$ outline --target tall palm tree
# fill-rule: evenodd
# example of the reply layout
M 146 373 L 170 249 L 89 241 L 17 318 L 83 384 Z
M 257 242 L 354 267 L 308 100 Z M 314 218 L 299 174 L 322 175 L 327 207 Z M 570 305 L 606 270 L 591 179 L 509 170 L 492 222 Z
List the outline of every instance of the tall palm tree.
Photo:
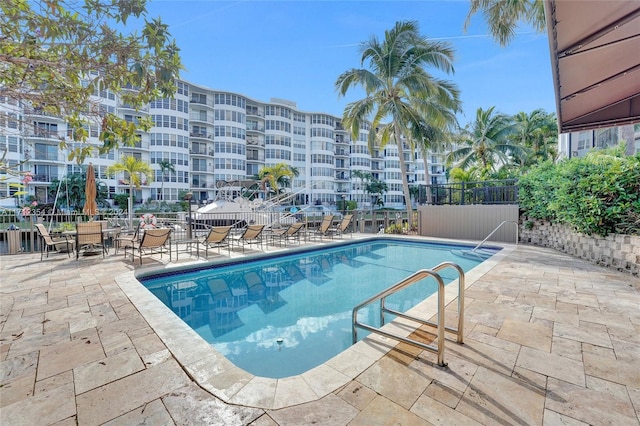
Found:
M 172 163 L 168 160 L 161 160 L 158 164 L 161 170 L 162 176 L 163 178 L 161 184 L 161 198 L 164 202 L 164 190 L 163 192 L 165 178 L 169 172 L 174 173 L 175 173 L 175 167 L 173 163 Z
M 107 174 L 112 176 L 120 172 L 124 172 L 125 176 L 125 179 L 128 179 L 129 187 L 129 205 L 128 209 L 129 223 L 129 227 L 132 228 L 133 216 L 133 188 L 139 189 L 142 182 L 142 176 L 145 176 L 147 182 L 151 182 L 153 180 L 154 172 L 148 164 L 131 156 L 124 156 L 116 163 L 107 168 Z
M 514 157 L 521 157 L 527 154 L 527 149 L 511 142 L 510 137 L 514 131 L 514 124 L 510 117 L 504 114 L 494 112 L 495 106 L 485 110 L 478 108 L 475 121 L 461 131 L 460 140 L 456 142 L 460 147 L 450 152 L 447 159 L 465 171 L 474 166 L 480 168 L 480 177 L 485 178 L 493 172 L 512 161 Z
M 515 133 L 513 135 L 514 142 L 518 143 L 522 146 L 530 150 L 529 156 L 520 159 L 521 166 L 530 166 L 540 161 L 551 160 L 555 160 L 557 156 L 557 120 L 554 113 L 548 113 L 542 109 L 537 109 L 529 113 L 521 112 L 513 116 Z
M 545 31 L 545 25 L 544 4 L 543 0 L 470 0 L 470 9 L 466 19 L 464 27 L 467 28 L 473 15 L 480 11 L 483 13 L 490 32 L 494 39 L 499 42 L 501 46 L 505 46 L 512 40 L 515 35 L 515 31 L 519 23 L 525 21 L 532 25 L 536 31 L 541 32 Z
M 375 148 L 382 149 L 389 143 L 397 145 L 402 175 L 403 190 L 410 226 L 414 225 L 410 193 L 406 174 L 405 143 L 411 151 L 415 150 L 414 140 L 410 137 L 412 133 L 429 125 L 440 127 L 445 125 L 445 121 L 434 105 L 444 105 L 454 109 L 458 104 L 458 90 L 453 83 L 433 77 L 424 68 L 428 66 L 433 67 L 442 72 L 453 73 L 453 49 L 448 43 L 431 41 L 420 35 L 417 22 L 396 22 L 393 29 L 386 31 L 383 41 L 374 36 L 362 45 L 361 67 L 367 64 L 369 68 L 351 69 L 340 75 L 335 84 L 340 95 L 344 96 L 351 87 L 358 86 L 364 88 L 366 98 L 347 104 L 343 116 L 343 125 L 351 131 L 353 141 L 358 139 L 360 129 L 372 116 L 368 142 L 370 153 L 374 152 Z M 387 124 L 382 120 L 391 120 Z

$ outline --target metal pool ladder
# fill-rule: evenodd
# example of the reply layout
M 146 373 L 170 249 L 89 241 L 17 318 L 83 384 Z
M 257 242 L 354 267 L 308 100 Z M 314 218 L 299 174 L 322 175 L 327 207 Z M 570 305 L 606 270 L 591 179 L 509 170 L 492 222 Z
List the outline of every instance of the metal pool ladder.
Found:
M 362 328 L 389 338 L 400 341 L 437 354 L 437 363 L 441 366 L 446 366 L 444 359 L 445 330 L 457 335 L 457 343 L 463 344 L 464 300 L 465 278 L 464 272 L 460 266 L 451 262 L 444 262 L 430 269 L 423 269 L 416 272 L 401 281 L 366 300 L 355 307 L 352 312 L 352 323 L 353 343 L 357 343 L 357 329 Z M 392 309 L 385 306 L 385 302 L 387 297 L 429 276 L 433 277 L 438 282 L 438 303 L 437 322 L 433 322 L 412 316 Z M 436 328 L 437 332 L 437 345 L 430 345 L 382 330 L 385 323 L 384 313 L 391 314 Z M 446 268 L 455 268 L 459 274 L 458 317 L 458 328 L 445 327 L 444 288 L 444 281 L 438 272 Z M 376 301 L 380 301 L 380 328 L 375 327 L 359 322 L 357 316 L 359 310 Z

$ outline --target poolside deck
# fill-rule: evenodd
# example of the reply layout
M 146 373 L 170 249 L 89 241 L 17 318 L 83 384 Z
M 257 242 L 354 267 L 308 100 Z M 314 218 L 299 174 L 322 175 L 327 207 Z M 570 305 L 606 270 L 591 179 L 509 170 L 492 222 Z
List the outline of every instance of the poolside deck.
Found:
M 529 425 L 584 424 L 640 425 L 640 278 L 618 273 L 548 249 L 520 245 L 506 250 L 467 279 L 464 346 L 447 341 L 444 369 L 434 365 L 435 355 L 383 339 L 369 339 L 349 354 L 330 361 L 314 375 L 276 381 L 231 374 L 228 364 L 218 358 L 203 355 L 208 350 L 167 330 L 181 329 L 169 311 L 145 299 L 148 293 L 133 284 L 133 271 L 152 266 L 176 266 L 165 259 L 146 258 L 142 267 L 118 256 L 75 259 L 56 254 L 41 263 L 39 253 L 0 257 L 0 423 L 4 425 L 143 424 L 301 425 L 306 424 L 346 425 L 513 424 Z M 456 300 L 449 297 L 447 322 L 456 320 Z M 427 341 L 434 339 L 430 330 L 417 330 L 413 334 Z M 179 265 L 199 260 L 181 254 Z

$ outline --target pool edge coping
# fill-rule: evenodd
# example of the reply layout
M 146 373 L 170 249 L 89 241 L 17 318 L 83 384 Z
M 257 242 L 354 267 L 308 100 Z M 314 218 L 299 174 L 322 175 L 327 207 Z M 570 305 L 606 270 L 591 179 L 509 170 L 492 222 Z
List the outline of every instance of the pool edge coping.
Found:
M 278 409 L 318 400 L 346 385 L 384 356 L 396 346 L 399 342 L 377 335 L 370 335 L 322 364 L 299 375 L 278 379 L 267 378 L 253 375 L 234 365 L 173 313 L 169 308 L 137 280 L 138 276 L 169 269 L 187 269 L 197 265 L 216 264 L 209 261 L 197 260 L 180 265 L 167 265 L 136 271 L 130 271 L 115 277 L 116 282 L 184 370 L 198 386 L 214 395 L 226 403 L 265 409 Z M 515 250 L 516 244 L 495 243 L 501 250 L 465 274 L 465 289 L 471 286 Z M 437 292 L 412 308 L 408 312 L 428 318 L 437 314 Z M 394 235 L 387 236 L 377 235 L 358 239 L 393 238 L 411 239 L 441 243 L 475 245 L 472 241 L 410 236 L 406 237 Z M 417 324 L 397 319 L 384 327 L 406 337 L 418 328 Z M 457 279 L 445 286 L 445 307 L 457 298 L 458 287 Z M 456 343 L 448 338 L 447 344 Z M 278 255 L 278 250 L 269 253 Z

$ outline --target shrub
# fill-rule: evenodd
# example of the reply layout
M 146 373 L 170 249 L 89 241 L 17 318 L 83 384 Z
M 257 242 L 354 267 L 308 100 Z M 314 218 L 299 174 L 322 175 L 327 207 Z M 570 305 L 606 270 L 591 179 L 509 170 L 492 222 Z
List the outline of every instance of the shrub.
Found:
M 533 168 L 519 180 L 521 210 L 529 217 L 563 223 L 586 235 L 597 234 L 603 236 L 616 232 L 634 234 L 640 234 L 638 219 L 640 212 L 640 155 L 629 157 L 612 155 L 612 151 L 598 151 L 583 157 L 563 161 L 555 165 L 546 163 Z

